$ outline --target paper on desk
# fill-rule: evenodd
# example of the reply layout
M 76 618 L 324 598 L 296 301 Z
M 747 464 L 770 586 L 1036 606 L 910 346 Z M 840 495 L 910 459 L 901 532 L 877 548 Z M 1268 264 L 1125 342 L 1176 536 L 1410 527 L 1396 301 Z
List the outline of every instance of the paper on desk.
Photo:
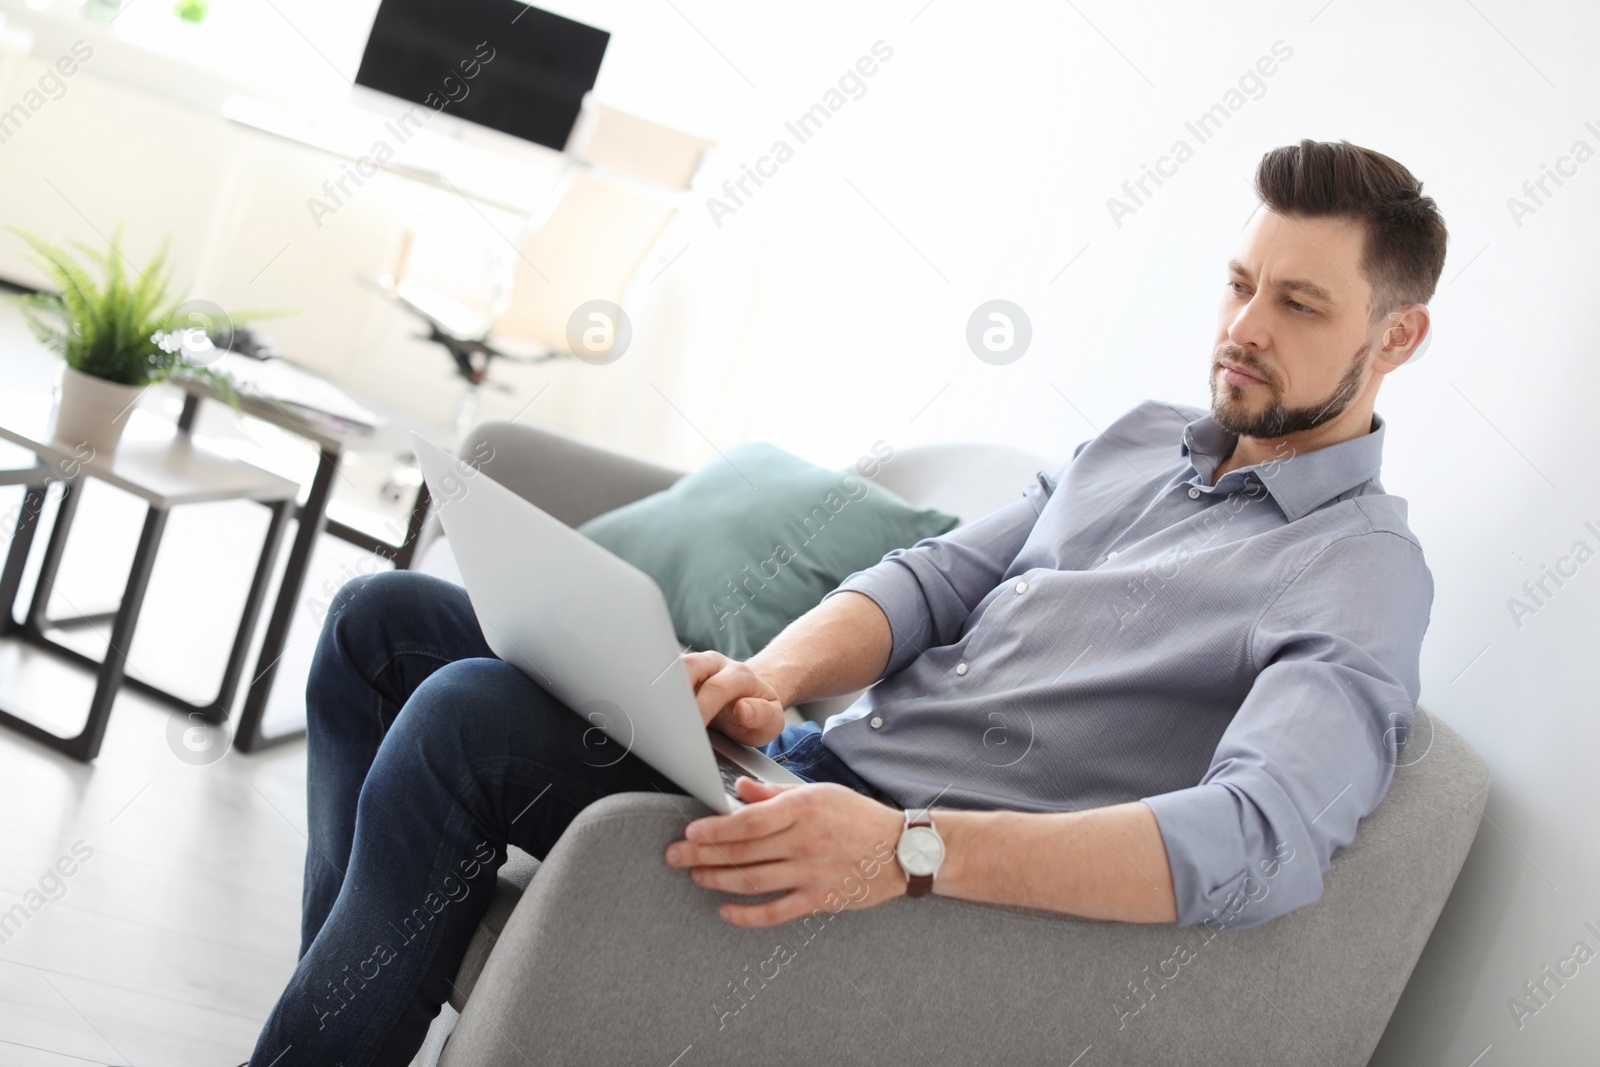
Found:
M 216 370 L 227 375 L 241 394 L 262 396 L 309 412 L 330 415 L 342 421 L 370 428 L 384 425 L 384 418 L 356 401 L 332 383 L 280 358 L 259 360 L 228 351 L 211 365 Z

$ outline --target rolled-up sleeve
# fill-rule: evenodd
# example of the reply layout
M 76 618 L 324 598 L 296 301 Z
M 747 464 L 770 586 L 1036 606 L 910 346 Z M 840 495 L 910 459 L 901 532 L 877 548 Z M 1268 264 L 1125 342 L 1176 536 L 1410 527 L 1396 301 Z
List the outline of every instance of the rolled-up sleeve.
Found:
M 1143 799 L 1157 819 L 1172 872 L 1179 924 L 1235 928 L 1254 926 L 1319 899 L 1333 853 L 1353 840 L 1359 821 L 1374 810 L 1387 791 L 1413 719 L 1420 688 L 1419 654 L 1431 610 L 1433 583 L 1417 544 L 1390 531 L 1372 531 L 1335 540 L 1300 570 L 1257 620 L 1249 642 L 1258 677 L 1221 739 L 1208 771 L 1198 785 Z
M 868 596 L 881 608 L 891 625 L 893 648 L 884 671 L 886 677 L 907 665 L 927 647 L 955 641 L 978 602 L 995 588 L 1026 541 L 1058 481 L 1041 470 L 1014 503 L 942 535 L 920 541 L 909 548 L 892 550 L 877 564 L 848 576 L 828 597 L 848 590 Z

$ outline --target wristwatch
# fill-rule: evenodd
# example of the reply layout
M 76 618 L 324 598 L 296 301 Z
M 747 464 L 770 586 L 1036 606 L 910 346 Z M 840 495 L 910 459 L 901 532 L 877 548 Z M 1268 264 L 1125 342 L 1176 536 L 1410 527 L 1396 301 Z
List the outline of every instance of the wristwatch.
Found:
M 945 856 L 945 846 L 926 809 L 922 809 L 915 817 L 910 809 L 905 812 L 906 823 L 896 847 L 896 857 L 907 878 L 907 895 L 913 897 L 920 897 L 931 892 L 936 874 Z

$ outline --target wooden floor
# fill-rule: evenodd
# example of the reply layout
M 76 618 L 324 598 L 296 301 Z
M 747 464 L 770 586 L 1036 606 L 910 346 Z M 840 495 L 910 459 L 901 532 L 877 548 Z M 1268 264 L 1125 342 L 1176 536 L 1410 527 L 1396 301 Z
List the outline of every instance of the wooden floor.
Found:
M 0 730 L 0 775 L 6 799 L 0 814 L 0 902 L 8 907 L 45 881 L 47 902 L 0 947 L 0 1064 L 234 1065 L 247 1058 L 263 1020 L 294 967 L 304 845 L 304 758 L 301 744 L 246 758 L 232 753 L 205 767 L 180 762 L 166 743 L 170 712 L 126 695 L 116 708 L 101 757 L 87 768 Z M 82 858 L 69 878 L 49 877 L 59 859 Z
M 0 915 L 20 902 L 29 916 L 0 933 L 0 1066 L 86 1064 L 231 1067 L 247 1058 L 263 1021 L 290 974 L 296 956 L 305 823 L 303 742 L 247 757 L 230 751 L 211 763 L 186 762 L 185 719 L 167 708 L 125 691 L 116 704 L 101 754 L 92 766 L 81 765 L 0 727 Z M 130 671 L 199 696 L 217 680 L 265 522 L 264 508 L 240 503 L 175 511 L 130 654 Z M 87 613 L 114 606 L 138 530 L 139 506 L 109 489 L 85 493 L 63 569 L 55 614 Z M 91 688 L 87 676 L 15 641 L 0 639 L 0 705 L 70 734 L 81 722 Z M 320 617 L 310 600 L 372 564 L 354 549 L 325 537 L 316 554 L 268 720 L 270 732 L 298 724 L 305 673 Z M 20 343 L 13 311 L 0 311 L 0 378 L 8 386 L 52 377 L 55 368 Z M 103 628 L 78 632 L 85 645 L 104 647 Z M 20 490 L 0 490 L 0 513 L 20 499 Z

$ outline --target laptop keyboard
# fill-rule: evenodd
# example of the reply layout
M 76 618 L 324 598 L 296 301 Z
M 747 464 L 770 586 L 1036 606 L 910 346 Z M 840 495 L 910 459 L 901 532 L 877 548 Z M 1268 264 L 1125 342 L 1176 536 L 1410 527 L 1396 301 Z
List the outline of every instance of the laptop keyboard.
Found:
M 746 773 L 721 754 L 717 754 L 717 764 L 719 775 L 726 790 L 731 795 L 737 795 L 735 791 L 735 781 Z

